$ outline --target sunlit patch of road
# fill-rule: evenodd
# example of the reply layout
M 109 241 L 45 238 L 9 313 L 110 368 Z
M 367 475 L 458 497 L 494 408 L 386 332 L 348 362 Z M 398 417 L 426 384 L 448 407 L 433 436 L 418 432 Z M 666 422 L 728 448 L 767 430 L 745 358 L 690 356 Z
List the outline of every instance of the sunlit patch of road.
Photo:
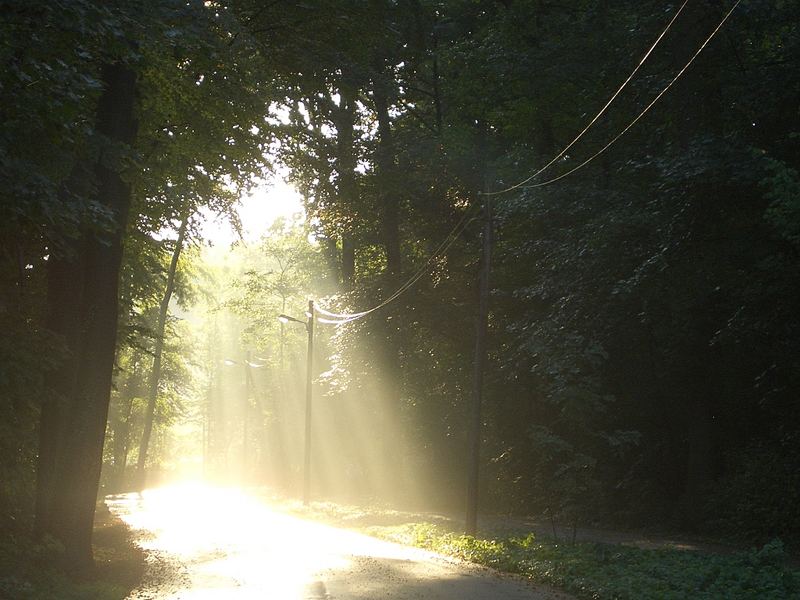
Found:
M 110 509 L 141 534 L 141 545 L 155 557 L 152 567 L 156 570 L 163 560 L 179 565 L 180 577 L 167 578 L 151 577 L 130 597 L 141 599 L 232 600 L 247 598 L 286 600 L 324 599 L 453 599 L 506 598 L 510 600 L 551 597 L 550 593 L 534 589 L 516 580 L 498 578 L 485 571 L 476 571 L 428 552 L 395 544 L 281 513 L 258 498 L 236 489 L 217 488 L 200 485 L 183 485 L 112 497 L 107 500 Z

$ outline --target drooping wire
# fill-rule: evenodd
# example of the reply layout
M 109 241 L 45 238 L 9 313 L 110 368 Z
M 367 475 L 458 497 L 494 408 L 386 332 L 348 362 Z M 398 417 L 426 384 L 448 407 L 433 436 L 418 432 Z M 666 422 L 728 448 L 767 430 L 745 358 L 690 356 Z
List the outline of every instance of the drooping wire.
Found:
M 364 311 L 352 313 L 336 313 L 315 305 L 315 311 L 322 315 L 317 321 L 322 323 L 339 325 L 360 319 L 382 308 L 391 303 L 416 284 L 426 273 L 435 260 L 447 251 L 455 242 L 461 234 L 477 215 L 480 205 L 474 205 L 465 211 L 461 218 L 448 235 L 439 245 L 420 268 L 404 283 L 400 286 L 390 295 L 374 307 Z
M 315 306 L 315 308 L 320 314 L 337 319 L 344 319 L 341 321 L 332 321 L 326 320 L 325 322 L 339 323 L 352 321 L 363 317 L 387 305 L 396 299 L 416 283 L 426 272 L 435 259 L 449 249 L 461 233 L 475 217 L 472 213 L 475 207 L 466 210 L 463 216 L 445 239 L 435 250 L 429 257 L 425 263 L 402 285 L 389 296 L 376 306 L 364 311 L 356 313 L 335 313 Z
M 683 67 L 667 85 L 631 122 L 604 146 L 599 150 L 581 163 L 566 172 L 548 180 L 538 183 L 521 186 L 526 189 L 542 187 L 556 182 L 568 176 L 582 168 L 605 152 L 636 124 L 660 99 L 686 71 L 722 27 L 742 0 L 737 0 L 732 7 L 725 15 L 717 26 Z
M 601 117 L 633 78 L 672 26 L 687 4 L 689 0 L 685 0 L 664 29 L 649 48 L 639 62 L 602 108 L 577 136 L 555 156 L 546 164 L 525 179 L 507 188 L 492 192 L 483 192 L 482 195 L 499 195 L 512 191 L 521 187 L 539 175 L 550 167 L 568 152 Z
M 633 72 L 588 126 L 557 156 L 548 164 L 522 182 L 500 191 L 482 193 L 482 195 L 499 195 L 522 187 L 533 188 L 551 184 L 577 171 L 602 154 L 634 126 L 663 96 L 683 74 L 716 35 L 741 2 L 737 0 L 720 22 L 683 67 L 659 94 L 618 134 L 600 150 L 572 169 L 552 179 L 535 184 L 525 185 L 532 179 L 549 167 L 569 149 L 592 125 L 602 114 L 625 86 L 670 27 L 686 4 L 688 0 L 683 4 L 662 33 Z M 335 313 L 315 306 L 315 311 L 324 316 L 317 319 L 319 322 L 339 325 L 360 319 L 391 303 L 416 283 L 425 273 L 434 260 L 441 254 L 449 249 L 464 229 L 474 217 L 468 218 L 472 209 L 468 209 L 456 226 L 417 272 L 392 294 L 377 305 L 367 310 L 355 313 Z

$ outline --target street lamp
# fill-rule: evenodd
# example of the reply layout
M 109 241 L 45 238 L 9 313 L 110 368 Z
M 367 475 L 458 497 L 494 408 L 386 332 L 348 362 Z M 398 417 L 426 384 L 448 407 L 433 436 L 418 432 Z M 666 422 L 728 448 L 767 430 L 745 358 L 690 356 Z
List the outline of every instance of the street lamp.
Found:
M 313 300 L 309 300 L 308 305 L 307 320 L 305 321 L 283 314 L 279 315 L 278 318 L 282 323 L 294 322 L 304 324 L 308 333 L 306 375 L 306 396 L 305 419 L 304 462 L 303 497 L 303 505 L 308 506 L 310 496 L 311 452 L 312 395 L 313 338 L 314 320 L 314 304 Z

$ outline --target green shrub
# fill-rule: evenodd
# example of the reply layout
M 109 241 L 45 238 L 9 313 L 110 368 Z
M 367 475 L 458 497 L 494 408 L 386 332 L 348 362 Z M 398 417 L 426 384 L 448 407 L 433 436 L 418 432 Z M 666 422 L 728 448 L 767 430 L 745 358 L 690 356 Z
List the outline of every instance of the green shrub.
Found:
M 757 550 L 730 555 L 713 555 L 674 549 L 647 550 L 629 546 L 595 543 L 565 545 L 536 539 L 533 535 L 495 539 L 484 539 L 460 535 L 429 523 L 418 523 L 395 528 L 372 528 L 372 533 L 508 572 L 524 574 L 535 581 L 560 587 L 580 597 L 596 599 L 636 599 L 647 598 L 711 600 L 716 598 L 776 600 L 800 596 L 800 572 L 786 565 L 787 559 L 782 542 L 776 539 Z

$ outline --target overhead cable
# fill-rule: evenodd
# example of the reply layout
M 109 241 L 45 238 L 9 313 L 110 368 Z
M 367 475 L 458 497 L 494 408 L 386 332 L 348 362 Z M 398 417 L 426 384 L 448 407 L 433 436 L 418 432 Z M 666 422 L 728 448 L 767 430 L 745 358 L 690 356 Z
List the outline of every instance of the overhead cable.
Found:
M 429 267 L 438 256 L 447 251 L 474 217 L 469 214 L 474 210 L 474 206 L 466 211 L 462 217 L 445 239 L 436 249 L 418 271 L 394 292 L 379 304 L 365 311 L 354 313 L 333 313 L 315 305 L 315 310 L 325 316 L 335 319 L 342 319 L 339 321 L 332 321 L 326 320 L 326 322 L 343 323 L 359 319 L 387 305 L 396 299 L 411 287 L 425 274 Z
M 551 179 L 542 182 L 521 186 L 526 189 L 540 187 L 552 184 L 564 178 L 582 168 L 606 151 L 636 124 L 660 99 L 684 73 L 718 32 L 736 8 L 740 4 L 741 0 L 737 0 L 732 7 L 726 14 L 717 26 L 684 66 L 667 85 L 633 120 L 610 141 L 598 151 L 585 160 L 581 163 L 569 170 Z
M 483 192 L 482 195 L 491 196 L 505 193 L 520 188 L 534 188 L 551 184 L 577 171 L 602 154 L 626 133 L 653 107 L 684 73 L 720 30 L 741 2 L 737 0 L 720 22 L 683 67 L 659 94 L 618 134 L 600 150 L 572 169 L 558 176 L 543 182 L 525 185 L 548 168 L 560 158 L 579 140 L 607 109 L 635 74 L 669 29 L 689 0 L 685 0 L 665 29 L 650 48 L 637 66 L 612 97 L 584 130 L 553 159 L 549 163 L 521 182 L 505 189 L 493 192 Z M 392 294 L 376 306 L 364 311 L 353 313 L 335 313 L 315 305 L 315 311 L 322 315 L 319 322 L 339 325 L 360 319 L 391 303 L 416 283 L 426 272 L 434 260 L 441 254 L 449 249 L 463 230 L 474 217 L 468 219 L 472 209 L 467 209 L 459 222 L 418 271 Z
M 606 111 L 632 79 L 669 30 L 689 1 L 685 0 L 664 29 L 649 48 L 636 66 L 611 97 L 601 109 L 579 134 L 555 156 L 546 164 L 528 177 L 520 182 L 504 189 L 492 192 L 483 192 L 482 195 L 497 195 L 506 193 L 512 191 L 521 187 L 539 175 L 554 164 L 558 160 L 565 155 L 568 150 L 582 138 L 585 133 L 595 124 Z
M 424 264 L 403 284 L 394 291 L 391 295 L 375 306 L 367 310 L 353 313 L 336 313 L 322 308 L 315 304 L 315 311 L 322 315 L 322 318 L 317 318 L 318 322 L 338 325 L 360 319 L 386 306 L 398 298 L 424 276 L 435 259 L 447 251 L 476 215 L 472 214 L 479 205 L 472 205 L 465 213 L 443 241 L 428 258 Z

